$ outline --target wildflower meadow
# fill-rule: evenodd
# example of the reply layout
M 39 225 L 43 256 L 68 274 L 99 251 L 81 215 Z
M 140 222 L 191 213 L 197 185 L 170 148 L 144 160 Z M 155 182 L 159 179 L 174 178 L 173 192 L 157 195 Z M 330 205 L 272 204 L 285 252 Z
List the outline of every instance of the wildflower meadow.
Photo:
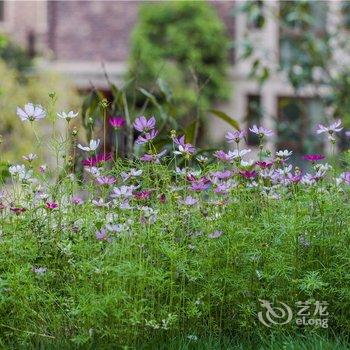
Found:
M 9 164 L 8 175 L 1 180 L 0 209 L 0 257 L 0 340 L 1 348 L 88 349 L 194 348 L 203 349 L 235 348 L 304 349 L 303 345 L 292 347 L 273 346 L 274 338 L 313 339 L 315 349 L 346 349 L 347 345 L 337 344 L 350 332 L 350 231 L 350 174 L 347 155 L 336 152 L 336 134 L 343 129 L 341 121 L 319 126 L 314 135 L 329 145 L 329 154 L 305 154 L 299 166 L 291 164 L 292 152 L 288 150 L 269 151 L 268 142 L 275 132 L 262 126 L 254 126 L 249 130 L 259 137 L 259 145 L 256 151 L 245 147 L 246 131 L 230 129 L 226 133 L 227 150 L 202 150 L 189 143 L 184 135 L 172 130 L 164 147 L 154 144 L 159 134 L 159 124 L 154 116 L 140 116 L 131 121 L 125 116 L 104 117 L 104 131 L 109 124 L 116 142 L 114 150 L 106 149 L 106 138 L 93 133 L 86 143 L 79 141 L 78 132 L 70 124 L 80 117 L 78 111 L 60 112 L 28 102 L 24 107 L 17 107 L 17 115 L 25 126 L 29 126 L 36 139 L 26 154 L 18 154 L 18 162 Z M 140 153 L 126 159 L 119 156 L 118 147 L 121 130 L 129 125 L 133 130 L 133 145 Z M 46 118 L 52 126 L 42 136 L 37 130 Z M 52 154 L 49 162 L 39 156 L 43 148 Z M 321 346 L 318 339 L 325 339 Z

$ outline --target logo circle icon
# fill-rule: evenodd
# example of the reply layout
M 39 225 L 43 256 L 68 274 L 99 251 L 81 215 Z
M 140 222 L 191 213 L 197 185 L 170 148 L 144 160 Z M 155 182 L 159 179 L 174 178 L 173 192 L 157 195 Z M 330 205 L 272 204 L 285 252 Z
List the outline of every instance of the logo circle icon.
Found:
M 279 302 L 280 306 L 274 306 L 271 302 L 267 300 L 259 299 L 261 306 L 266 309 L 258 313 L 258 318 L 261 323 L 270 328 L 273 325 L 283 325 L 289 323 L 292 319 L 293 313 L 290 307 L 286 304 L 282 302 Z

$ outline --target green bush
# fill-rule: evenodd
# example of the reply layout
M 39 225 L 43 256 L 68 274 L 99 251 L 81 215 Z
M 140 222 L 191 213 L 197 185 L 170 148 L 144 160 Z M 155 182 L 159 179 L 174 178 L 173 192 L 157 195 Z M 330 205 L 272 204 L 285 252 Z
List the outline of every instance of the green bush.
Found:
M 172 90 L 178 111 L 177 115 L 192 117 L 197 103 L 197 87 L 206 84 L 205 88 L 201 92 L 201 108 L 207 108 L 216 101 L 226 98 L 228 93 L 227 76 L 228 51 L 229 41 L 225 33 L 224 24 L 218 17 L 214 8 L 206 2 L 183 2 L 174 1 L 151 4 L 144 4 L 139 11 L 139 20 L 132 36 L 132 48 L 130 61 L 131 67 L 131 76 L 136 77 L 135 84 L 152 91 L 161 96 L 160 90 L 155 83 L 157 79 L 166 81 Z M 199 82 L 196 88 L 196 78 Z

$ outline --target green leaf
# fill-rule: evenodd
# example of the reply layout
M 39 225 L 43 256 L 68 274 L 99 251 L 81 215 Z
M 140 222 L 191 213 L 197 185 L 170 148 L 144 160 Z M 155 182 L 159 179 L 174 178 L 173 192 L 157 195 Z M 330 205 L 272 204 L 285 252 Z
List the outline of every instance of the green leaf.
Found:
M 185 137 L 187 141 L 187 142 L 192 143 L 194 139 L 195 130 L 196 126 L 196 122 L 194 121 L 184 129 Z
M 239 123 L 236 120 L 232 118 L 222 111 L 214 109 L 208 110 L 217 117 L 224 121 L 230 125 L 237 130 L 241 130 L 240 129 Z

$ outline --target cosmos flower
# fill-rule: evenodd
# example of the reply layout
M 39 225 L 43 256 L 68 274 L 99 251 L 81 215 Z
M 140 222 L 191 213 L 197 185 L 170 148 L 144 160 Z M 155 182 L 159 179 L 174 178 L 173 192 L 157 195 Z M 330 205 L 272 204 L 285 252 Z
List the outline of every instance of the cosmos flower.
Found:
M 248 129 L 251 131 L 251 132 L 256 134 L 260 136 L 258 137 L 264 137 L 262 136 L 268 137 L 273 135 L 274 133 L 273 131 L 262 126 L 258 127 L 257 125 L 253 125 L 253 127 Z
M 109 120 L 109 124 L 115 129 L 122 129 L 125 124 L 125 119 L 121 116 L 116 116 L 114 117 L 110 117 Z
M 174 151 L 174 154 L 190 155 L 194 154 L 196 150 L 194 146 L 192 144 L 188 143 L 185 142 L 185 137 L 183 134 L 183 136 L 176 138 L 175 136 L 173 139 L 175 145 L 177 145 L 178 151 Z
M 208 235 L 208 238 L 218 238 L 222 236 L 223 234 L 223 232 L 218 230 L 217 230 L 212 233 Z
M 137 118 L 136 119 L 133 124 L 133 125 L 136 130 L 140 132 L 149 132 L 149 131 L 154 129 L 156 124 L 156 120 L 155 117 L 151 117 L 148 121 L 144 116 L 141 116 Z
M 134 197 L 139 200 L 146 200 L 150 198 L 151 192 L 152 191 L 148 191 L 145 190 L 141 191 L 134 193 Z
M 50 210 L 53 210 L 58 208 L 58 204 L 55 202 L 46 202 L 45 205 L 46 208 Z
M 158 134 L 158 130 L 153 129 L 148 132 L 142 135 L 139 135 L 135 142 L 137 143 L 135 144 L 144 144 L 149 142 L 153 140 Z
M 198 203 L 198 200 L 192 197 L 192 196 L 188 196 L 182 201 L 180 201 L 180 203 L 185 204 L 187 206 L 192 206 Z
M 341 120 L 338 120 L 328 126 L 325 126 L 321 124 L 318 125 L 318 129 L 316 131 L 317 134 L 328 133 L 331 135 L 334 133 L 340 132 L 343 128 L 341 125 L 342 124 Z
M 23 109 L 19 107 L 17 107 L 17 114 L 22 121 L 29 121 L 31 122 L 40 120 L 45 118 L 46 116 L 46 112 L 42 106 L 40 105 L 35 105 L 32 103 L 27 103 L 24 107 Z
M 284 150 L 283 151 L 281 150 L 279 151 L 277 151 L 276 154 L 277 157 L 285 159 L 291 156 L 293 152 L 292 151 Z
M 91 203 L 98 207 L 107 207 L 109 206 L 109 202 L 105 202 L 104 199 L 100 198 L 97 200 L 94 199 L 90 202 L 93 202 Z
M 343 172 L 340 177 L 343 181 L 349 185 L 350 185 L 350 172 Z
M 234 142 L 238 144 L 246 135 L 246 131 L 242 130 L 243 131 L 239 131 L 227 132 L 226 136 L 225 136 L 228 143 L 232 143 Z
M 303 156 L 303 159 L 311 162 L 314 162 L 325 159 L 325 156 L 324 156 L 320 154 L 308 154 Z
M 244 149 L 240 150 L 236 150 L 230 151 L 229 150 L 228 155 L 230 158 L 232 160 L 236 158 L 240 158 L 247 154 L 251 152 L 251 149 Z
M 116 179 L 114 177 L 110 176 L 100 176 L 96 178 L 96 182 L 100 185 L 111 185 L 115 183 L 116 181 Z
M 213 154 L 214 156 L 215 157 L 222 161 L 226 162 L 230 162 L 231 160 L 231 156 L 223 151 L 224 150 L 219 150 L 217 151 Z
M 113 191 L 111 195 L 112 198 L 120 198 L 118 197 L 128 198 L 133 196 L 133 191 L 135 190 L 135 186 L 120 186 L 122 187 L 117 187 L 113 188 Z
M 123 181 L 124 182 L 132 178 L 135 178 L 141 176 L 143 172 L 142 169 L 136 170 L 138 169 L 132 168 L 128 173 L 126 172 L 122 172 L 120 175 Z
M 58 113 L 57 114 L 58 117 L 67 121 L 67 122 L 71 122 L 70 121 L 78 116 L 79 112 L 69 111 L 68 113 L 64 112 Z
M 26 210 L 26 208 L 22 207 L 11 207 L 10 210 L 18 216 L 19 215 L 25 212 Z
M 71 199 L 72 204 L 76 205 L 80 205 L 83 204 L 83 199 L 81 197 L 77 196 L 73 196 Z
M 112 159 L 112 157 L 111 153 L 106 153 L 108 154 L 100 154 L 96 156 L 91 157 L 86 159 L 82 162 L 84 166 L 91 167 L 95 167 L 100 164 L 110 160 Z
M 253 170 L 253 171 L 244 170 L 239 172 L 244 178 L 249 179 L 253 179 L 257 176 L 257 172 Z
M 262 169 L 267 169 L 272 167 L 273 163 L 274 162 L 262 161 L 258 161 L 254 163 L 257 165 Z
M 100 139 L 94 140 L 93 139 L 89 141 L 89 146 L 83 146 L 80 144 L 77 145 L 78 148 L 84 151 L 91 152 L 92 152 L 96 151 L 100 144 Z
M 160 163 L 160 158 L 163 156 L 167 153 L 167 150 L 163 150 L 163 151 L 157 154 L 145 154 L 142 156 L 140 158 L 141 161 L 146 162 Z
M 25 156 L 22 156 L 24 157 L 22 158 L 30 163 L 39 157 L 35 154 L 31 153 Z
M 97 240 L 102 241 L 107 239 L 107 231 L 106 229 L 102 229 L 98 231 L 95 234 Z
M 38 275 L 43 275 L 47 272 L 47 268 L 43 267 L 32 267 L 32 272 L 33 272 Z

